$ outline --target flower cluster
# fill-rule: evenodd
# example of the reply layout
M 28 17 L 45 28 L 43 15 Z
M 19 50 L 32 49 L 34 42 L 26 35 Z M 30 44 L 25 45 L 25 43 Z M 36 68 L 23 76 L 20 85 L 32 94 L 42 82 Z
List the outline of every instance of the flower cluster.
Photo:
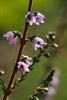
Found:
M 30 24 L 28 25 L 34 25 L 32 24 L 40 25 L 40 23 L 44 23 L 45 16 L 42 14 L 38 12 L 34 13 L 31 11 L 27 12 L 27 14 L 25 16 L 25 22 L 28 23 Z
M 18 70 L 19 70 L 24 73 L 27 72 L 29 72 L 29 66 L 30 66 L 32 62 L 32 58 L 27 56 L 24 56 L 23 54 L 23 59 L 20 59 L 22 60 L 17 63 L 18 65 Z

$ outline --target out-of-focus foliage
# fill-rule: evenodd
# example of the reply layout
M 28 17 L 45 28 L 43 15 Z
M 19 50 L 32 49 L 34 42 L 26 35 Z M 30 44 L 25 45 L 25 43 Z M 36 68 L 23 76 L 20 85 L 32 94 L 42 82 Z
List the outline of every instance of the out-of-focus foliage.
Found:
M 57 44 L 58 42 L 60 46 L 58 50 L 53 54 L 57 55 L 52 57 L 48 60 L 49 59 L 45 59 L 44 61 L 43 57 L 40 63 L 35 65 L 34 68 L 35 69 L 31 71 L 26 78 L 27 79 L 23 82 L 22 83 L 20 87 L 16 89 L 16 92 L 15 92 L 11 95 L 9 100 L 18 100 L 19 97 L 21 97 L 20 100 L 27 100 L 27 96 L 28 96 L 34 91 L 34 87 L 35 89 L 44 77 L 46 72 L 45 68 L 49 65 L 48 64 L 52 65 L 56 67 L 59 67 L 61 71 L 61 76 L 60 85 L 58 89 L 57 93 L 54 97 L 54 100 L 67 100 L 67 94 L 66 87 L 67 83 L 66 79 L 67 67 L 66 68 L 67 62 L 67 52 L 66 54 L 67 46 L 67 0 L 33 0 L 33 11 L 38 11 L 46 15 L 46 20 L 45 24 L 39 26 L 33 26 L 28 29 L 30 29 L 28 35 L 33 35 L 37 34 L 37 35 L 42 37 L 44 38 L 46 32 L 49 31 L 53 31 L 57 33 L 56 35 L 57 37 Z M 2 38 L 2 36 L 6 31 L 13 30 L 18 30 L 22 32 L 24 27 L 24 14 L 25 14 L 27 10 L 28 0 L 0 0 L 0 68 L 5 70 L 7 81 L 12 72 L 16 57 L 18 51 L 19 45 L 18 46 L 19 42 L 16 46 L 9 46 L 7 41 L 6 40 Z M 25 54 L 31 55 L 31 52 L 33 57 L 34 53 L 31 49 L 31 47 L 29 48 L 27 48 L 30 44 L 28 45 L 28 43 L 26 48 L 25 49 Z M 2 93 L 0 93 L 0 100 L 2 100 Z

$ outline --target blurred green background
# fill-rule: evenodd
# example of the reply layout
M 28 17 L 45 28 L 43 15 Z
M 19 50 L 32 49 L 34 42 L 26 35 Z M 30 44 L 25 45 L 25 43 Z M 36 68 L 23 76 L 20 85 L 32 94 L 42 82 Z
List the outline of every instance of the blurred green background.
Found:
M 46 74 L 46 70 L 45 70 L 48 65 L 49 64 L 60 69 L 61 70 L 60 85 L 56 93 L 53 98 L 55 100 L 67 100 L 67 93 L 66 89 L 67 85 L 67 78 L 66 80 L 67 74 L 67 0 L 33 0 L 33 11 L 38 11 L 42 13 L 46 16 L 46 19 L 45 24 L 43 24 L 39 26 L 33 25 L 33 26 L 29 28 L 29 31 L 28 36 L 35 35 L 40 36 L 44 38 L 46 33 L 49 31 L 51 31 L 56 32 L 57 42 L 60 45 L 59 48 L 53 56 L 54 57 L 52 57 L 48 59 L 42 57 L 40 63 L 35 65 L 33 70 L 27 75 L 25 81 L 22 82 L 19 88 L 16 88 L 14 93 L 10 95 L 9 100 L 28 100 L 28 97 L 41 82 L 45 76 Z M 7 83 L 12 72 L 13 68 L 17 55 L 19 47 L 19 40 L 16 46 L 10 46 L 6 40 L 1 36 L 6 32 L 12 30 L 18 30 L 21 32 L 23 32 L 24 26 L 24 16 L 27 10 L 29 0 L 0 0 L 0 69 L 2 69 L 5 71 L 5 75 L 7 80 Z M 25 47 L 24 54 L 30 55 L 28 56 L 32 56 L 36 53 L 31 49 L 30 45 L 31 45 L 30 43 Z M 0 100 L 2 100 L 2 96 L 1 87 L 0 90 Z M 19 75 L 18 73 L 17 76 Z

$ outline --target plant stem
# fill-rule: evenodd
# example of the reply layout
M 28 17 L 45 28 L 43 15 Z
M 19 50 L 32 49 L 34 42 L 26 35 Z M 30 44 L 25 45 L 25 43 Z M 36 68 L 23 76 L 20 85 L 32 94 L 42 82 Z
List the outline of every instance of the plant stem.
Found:
M 17 72 L 17 62 L 19 62 L 22 54 L 25 43 L 25 41 L 28 29 L 29 25 L 28 23 L 25 23 L 25 26 L 22 39 L 21 41 L 21 45 L 19 49 L 18 55 L 15 66 L 14 67 L 13 72 L 10 79 L 4 94 L 3 99 L 3 100 L 7 100 L 7 98 L 9 94 L 11 87 L 12 84 L 14 79 Z M 28 12 L 29 11 L 31 11 L 32 7 L 32 0 L 29 0 Z

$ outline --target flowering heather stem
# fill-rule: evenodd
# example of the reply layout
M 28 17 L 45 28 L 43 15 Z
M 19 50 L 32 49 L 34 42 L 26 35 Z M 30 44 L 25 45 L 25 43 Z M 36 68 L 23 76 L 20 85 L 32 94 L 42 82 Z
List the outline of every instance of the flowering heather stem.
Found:
M 29 25 L 28 23 L 25 23 L 25 29 L 24 27 L 23 37 L 21 41 L 21 46 L 20 46 L 18 55 L 15 66 L 13 70 L 13 72 L 10 79 L 4 94 L 3 99 L 3 100 L 7 100 L 7 98 L 9 94 L 11 87 L 12 84 L 14 79 L 17 72 L 17 62 L 19 62 L 21 57 L 22 52 L 25 44 L 25 40 L 27 33 Z M 28 12 L 29 11 L 31 11 L 32 7 L 32 0 L 29 0 Z

